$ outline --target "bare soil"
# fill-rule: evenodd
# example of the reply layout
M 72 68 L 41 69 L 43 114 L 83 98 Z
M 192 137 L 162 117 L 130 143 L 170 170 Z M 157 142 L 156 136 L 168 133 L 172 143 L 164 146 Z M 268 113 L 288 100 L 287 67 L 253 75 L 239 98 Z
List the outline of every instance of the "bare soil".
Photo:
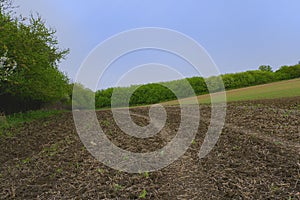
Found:
M 146 191 L 145 199 L 300 199 L 300 97 L 271 100 L 265 100 L 230 103 L 227 108 L 226 124 L 215 148 L 204 159 L 199 159 L 198 153 L 209 124 L 210 114 L 210 107 L 201 105 L 201 117 L 199 129 L 195 140 L 184 155 L 167 167 L 155 172 L 131 174 L 112 169 L 99 162 L 87 151 L 77 135 L 73 120 L 72 113 L 65 113 L 45 119 L 25 124 L 21 127 L 5 130 L 14 133 L 14 137 L 0 137 L 0 199 L 135 199 L 142 198 L 141 194 Z M 175 135 L 180 123 L 180 109 L 176 106 L 165 106 L 168 116 L 166 125 L 163 130 L 155 136 L 145 139 L 134 138 L 123 133 L 114 122 L 111 111 L 98 111 L 97 115 L 101 126 L 110 140 L 119 147 L 135 152 L 149 152 L 161 148 L 169 142 Z M 148 107 L 131 108 L 132 119 L 138 124 L 144 126 L 149 124 Z

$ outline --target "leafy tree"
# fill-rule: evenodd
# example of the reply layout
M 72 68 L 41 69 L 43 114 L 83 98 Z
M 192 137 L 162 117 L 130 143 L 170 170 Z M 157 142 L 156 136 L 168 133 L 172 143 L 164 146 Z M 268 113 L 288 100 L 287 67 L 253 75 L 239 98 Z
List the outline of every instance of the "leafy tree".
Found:
M 58 42 L 54 30 L 48 28 L 40 16 L 35 17 L 31 15 L 28 22 L 14 17 L 13 17 L 11 12 L 12 4 L 8 1 L 0 0 L 0 87 L 0 94 L 1 102 L 9 99 L 14 98 L 21 102 L 32 102 L 41 104 L 50 102 L 54 102 L 68 97 L 68 80 L 67 76 L 58 70 L 58 65 L 61 60 L 65 58 L 69 50 L 67 49 L 60 49 L 58 46 Z M 10 97 L 7 99 L 3 97 Z
M 272 70 L 271 66 L 267 65 L 261 65 L 260 67 L 259 65 L 259 70 L 264 71 L 272 72 Z
M 298 78 L 300 77 L 300 65 L 298 64 L 299 65 L 291 66 L 282 66 L 279 70 L 278 69 L 275 73 L 278 80 L 285 80 L 289 79 Z

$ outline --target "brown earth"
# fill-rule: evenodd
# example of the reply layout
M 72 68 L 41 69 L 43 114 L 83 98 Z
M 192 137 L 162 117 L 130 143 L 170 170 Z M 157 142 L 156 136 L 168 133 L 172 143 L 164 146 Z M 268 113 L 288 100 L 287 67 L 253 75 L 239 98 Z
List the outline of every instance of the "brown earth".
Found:
M 14 137 L 0 137 L 0 199 L 138 199 L 141 194 L 146 191 L 145 199 L 300 199 L 300 97 L 294 98 L 240 102 L 236 103 L 230 103 L 227 108 L 226 122 L 222 134 L 213 150 L 204 159 L 199 159 L 198 153 L 209 124 L 210 112 L 210 106 L 200 106 L 201 112 L 201 119 L 199 128 L 195 141 L 181 158 L 162 170 L 140 174 L 131 174 L 112 169 L 97 161 L 85 148 L 77 135 L 71 113 L 65 113 L 45 119 L 25 124 L 21 127 L 5 130 L 15 134 Z M 179 126 L 180 120 L 180 108 L 175 106 L 170 106 L 166 108 L 168 116 L 166 127 L 156 136 L 145 139 L 140 139 L 129 136 L 124 133 L 116 126 L 110 111 L 98 111 L 97 115 L 101 126 L 110 140 L 119 147 L 135 152 L 148 152 L 161 148 L 174 137 Z M 149 123 L 147 107 L 131 109 L 132 118 L 137 124 L 145 126 Z M 170 130 L 167 136 L 165 129 Z

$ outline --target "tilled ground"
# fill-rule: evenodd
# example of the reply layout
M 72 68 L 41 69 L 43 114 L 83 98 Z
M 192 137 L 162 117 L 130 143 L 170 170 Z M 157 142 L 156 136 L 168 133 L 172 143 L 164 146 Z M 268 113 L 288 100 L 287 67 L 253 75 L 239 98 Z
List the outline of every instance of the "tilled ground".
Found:
M 14 137 L 0 137 L 0 199 L 135 199 L 142 198 L 144 193 L 145 199 L 300 199 L 300 98 L 293 98 L 242 102 L 228 104 L 226 122 L 218 142 L 212 151 L 204 159 L 199 159 L 198 153 L 210 121 L 210 106 L 200 106 L 201 118 L 197 135 L 195 140 L 184 155 L 168 166 L 156 172 L 130 174 L 112 169 L 99 162 L 87 151 L 77 135 L 73 120 L 72 113 L 66 113 L 53 117 L 25 124 L 21 127 L 9 130 L 11 133 L 15 133 Z M 146 139 L 142 139 L 129 136 L 122 132 L 115 123 L 111 111 L 98 111 L 97 115 L 101 126 L 110 140 L 116 145 L 124 149 L 134 152 L 147 152 L 154 151 L 163 147 L 176 135 L 180 121 L 180 108 L 175 106 L 165 107 L 168 115 L 166 126 L 155 136 Z M 144 126 L 149 123 L 148 107 L 131 109 L 132 118 L 138 124 Z

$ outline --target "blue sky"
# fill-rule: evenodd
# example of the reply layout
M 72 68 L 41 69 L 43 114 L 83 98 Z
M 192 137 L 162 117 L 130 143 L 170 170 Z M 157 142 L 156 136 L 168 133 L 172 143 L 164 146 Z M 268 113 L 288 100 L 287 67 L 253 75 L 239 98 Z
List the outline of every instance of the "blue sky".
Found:
M 55 28 L 61 47 L 70 48 L 71 52 L 65 61 L 60 64 L 60 69 L 68 74 L 73 81 L 82 62 L 93 48 L 106 39 L 120 32 L 135 28 L 148 27 L 159 27 L 172 29 L 183 33 L 191 37 L 204 47 L 217 65 L 221 73 L 228 73 L 256 69 L 263 64 L 271 65 L 275 69 L 283 65 L 294 65 L 300 60 L 300 0 L 211 0 L 207 1 L 197 0 L 183 0 L 179 1 L 171 0 L 73 0 L 15 0 L 15 4 L 20 6 L 17 10 L 17 14 L 29 15 L 30 12 L 38 12 L 46 21 L 49 26 Z M 156 62 L 169 59 L 172 65 L 182 65 L 181 70 L 186 71 L 185 76 L 198 75 L 186 68 L 183 63 L 167 55 L 163 59 L 163 53 L 156 56 L 157 52 L 141 52 L 124 60 L 123 65 L 133 65 L 151 62 L 153 57 Z M 109 73 L 103 84 L 99 88 L 113 86 L 119 75 L 122 63 L 118 63 Z

